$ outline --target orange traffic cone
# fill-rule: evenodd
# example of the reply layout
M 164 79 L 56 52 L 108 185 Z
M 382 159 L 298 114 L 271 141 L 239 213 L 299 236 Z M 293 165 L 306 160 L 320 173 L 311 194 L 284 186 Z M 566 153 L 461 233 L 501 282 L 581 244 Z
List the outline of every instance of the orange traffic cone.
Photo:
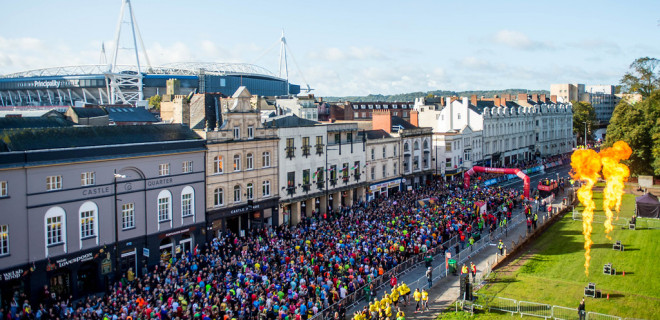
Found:
M 609 293 L 607 293 L 607 300 L 609 300 Z
M 623 270 L 622 276 L 625 276 L 625 270 Z

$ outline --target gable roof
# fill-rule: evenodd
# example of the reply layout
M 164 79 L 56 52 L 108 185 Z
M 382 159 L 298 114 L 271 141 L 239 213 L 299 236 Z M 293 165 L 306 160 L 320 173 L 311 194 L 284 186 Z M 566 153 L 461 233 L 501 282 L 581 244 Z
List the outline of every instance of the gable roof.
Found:
M 357 136 L 361 136 L 364 134 L 368 140 L 382 139 L 387 138 L 391 138 L 392 136 L 388 133 L 381 129 L 377 129 L 379 130 L 370 130 L 360 131 Z
M 6 130 L 0 132 L 0 151 L 20 151 L 98 146 L 139 143 L 190 140 L 202 139 L 192 131 L 184 126 L 176 124 L 163 124 L 161 125 L 139 126 L 95 126 L 73 127 L 59 127 L 35 129 L 28 129 Z
M 391 119 L 391 125 L 394 126 L 392 127 L 397 126 L 403 129 L 414 129 L 418 127 L 411 124 L 411 123 L 407 121 L 400 117 L 396 116 L 392 116 Z
M 232 96 L 232 98 L 246 97 L 250 98 L 251 96 L 251 94 L 248 89 L 244 86 L 240 86 L 237 90 Z
M 288 115 L 282 115 L 274 117 L 267 119 L 264 123 L 264 127 L 271 128 L 281 128 L 296 127 L 315 126 L 321 123 L 315 121 L 301 118 L 293 114 Z
M 109 120 L 113 122 L 158 122 L 158 119 L 150 112 L 144 108 L 138 107 L 104 107 L 107 111 L 109 116 Z
M 108 113 L 103 108 L 99 107 L 70 107 L 74 113 L 79 117 L 77 118 L 90 118 L 106 116 Z

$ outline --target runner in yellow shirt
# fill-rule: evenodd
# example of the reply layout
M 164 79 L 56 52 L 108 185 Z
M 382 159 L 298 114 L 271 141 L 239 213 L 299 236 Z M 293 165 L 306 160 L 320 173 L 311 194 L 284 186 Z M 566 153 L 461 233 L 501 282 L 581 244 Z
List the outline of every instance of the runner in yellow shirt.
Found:
M 429 297 L 428 296 L 428 292 L 424 289 L 422 289 L 422 310 L 429 310 L 428 305 L 428 301 Z
M 391 300 L 393 303 L 394 307 L 398 307 L 398 303 L 399 297 L 400 296 L 399 291 L 396 286 L 392 289 L 392 292 L 390 296 Z
M 420 293 L 419 288 L 416 288 L 415 293 L 414 291 L 413 297 L 416 303 L 415 312 L 416 313 L 420 311 L 421 295 L 421 291 Z

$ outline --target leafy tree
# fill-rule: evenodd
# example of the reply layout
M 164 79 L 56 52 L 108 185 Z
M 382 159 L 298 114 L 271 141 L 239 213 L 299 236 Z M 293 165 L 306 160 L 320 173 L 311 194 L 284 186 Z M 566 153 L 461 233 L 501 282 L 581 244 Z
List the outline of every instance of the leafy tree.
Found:
M 160 104 L 162 100 L 162 97 L 159 95 L 154 95 L 149 98 L 149 105 L 153 108 L 157 109 L 158 111 L 160 108 Z
M 578 141 L 583 143 L 584 139 L 584 123 L 587 122 L 587 137 L 590 139 L 593 134 L 593 130 L 596 126 L 597 122 L 595 109 L 590 103 L 586 102 L 579 102 L 573 101 L 573 133 L 579 137 Z
M 630 71 L 625 74 L 621 81 L 624 91 L 628 93 L 637 93 L 641 94 L 643 98 L 647 98 L 651 96 L 652 92 L 660 88 L 660 78 L 658 72 L 658 65 L 660 64 L 660 60 L 655 58 L 643 57 L 635 60 L 630 66 Z

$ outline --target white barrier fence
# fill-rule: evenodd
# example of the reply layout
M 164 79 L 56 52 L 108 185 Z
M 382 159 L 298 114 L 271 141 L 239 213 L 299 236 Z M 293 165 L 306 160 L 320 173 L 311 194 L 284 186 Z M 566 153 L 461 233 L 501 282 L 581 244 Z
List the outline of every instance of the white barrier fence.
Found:
M 522 317 L 524 315 L 547 319 L 570 320 L 580 320 L 577 308 L 571 308 L 540 303 L 527 301 L 520 301 L 513 299 L 486 295 L 475 293 L 475 301 L 459 301 L 460 305 L 463 310 L 467 309 L 473 311 L 475 308 L 488 311 L 495 310 L 510 313 L 511 315 L 518 314 Z M 593 312 L 586 312 L 585 317 L 586 320 L 642 320 L 635 318 L 624 318 L 616 316 Z

